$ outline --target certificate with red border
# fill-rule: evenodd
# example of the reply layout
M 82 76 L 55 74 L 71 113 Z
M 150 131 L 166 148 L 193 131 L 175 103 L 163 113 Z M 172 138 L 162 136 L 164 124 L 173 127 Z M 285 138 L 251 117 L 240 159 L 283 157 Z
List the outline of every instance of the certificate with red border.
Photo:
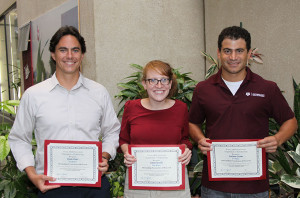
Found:
M 101 187 L 101 173 L 98 169 L 98 165 L 102 160 L 102 146 L 101 142 L 97 141 L 76 141 L 54 140 L 45 140 L 44 153 L 44 174 L 55 178 L 55 181 L 46 181 L 45 184 L 48 185 L 75 186 L 82 186 Z
M 185 165 L 178 162 L 178 157 L 183 153 L 185 149 L 185 145 L 129 145 L 129 153 L 135 157 L 137 161 L 130 167 L 128 168 L 129 174 L 129 189 L 137 189 L 160 190 L 180 190 L 185 189 Z
M 236 139 L 232 140 L 207 140 L 212 146 L 212 151 L 207 152 L 208 165 L 209 181 L 235 180 L 241 181 L 246 180 L 259 180 L 266 179 L 266 154 L 264 148 L 257 148 L 257 143 L 258 139 Z

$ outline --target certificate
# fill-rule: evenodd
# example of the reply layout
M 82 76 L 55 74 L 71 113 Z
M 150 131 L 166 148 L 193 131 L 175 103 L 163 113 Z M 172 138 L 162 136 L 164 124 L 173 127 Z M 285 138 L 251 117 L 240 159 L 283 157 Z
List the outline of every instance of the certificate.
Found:
M 183 153 L 185 149 L 185 145 L 129 145 L 129 153 L 135 157 L 137 161 L 129 168 L 129 189 L 141 189 L 164 190 L 179 190 L 185 188 L 185 171 L 184 169 L 185 165 L 178 162 L 178 157 Z
M 101 154 L 101 142 L 95 141 L 74 141 L 52 140 L 45 140 L 44 157 L 44 174 L 53 177 L 57 179 L 54 181 L 46 181 L 45 184 L 48 185 L 76 186 L 86 186 L 101 187 L 101 173 L 98 169 L 98 165 L 102 160 L 101 155 L 99 158 L 99 154 Z
M 266 158 L 265 149 L 257 148 L 257 143 L 258 139 L 243 139 L 239 140 L 209 140 L 206 142 L 210 142 L 212 146 L 212 151 L 207 152 L 208 165 L 209 181 L 232 180 L 261 180 L 266 178 Z

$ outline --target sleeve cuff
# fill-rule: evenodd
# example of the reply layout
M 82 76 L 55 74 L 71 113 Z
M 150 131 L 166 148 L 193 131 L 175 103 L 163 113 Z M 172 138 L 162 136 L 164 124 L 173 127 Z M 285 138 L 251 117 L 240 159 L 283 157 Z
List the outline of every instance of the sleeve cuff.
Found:
M 113 146 L 106 144 L 102 144 L 102 152 L 106 152 L 110 154 L 111 158 L 110 160 L 113 160 L 115 158 L 116 154 L 116 148 L 113 147 Z
M 19 162 L 18 161 L 17 166 L 20 171 L 24 171 L 25 168 L 31 166 L 35 166 L 34 157 L 32 156 L 25 155 L 27 156 L 23 156 Z

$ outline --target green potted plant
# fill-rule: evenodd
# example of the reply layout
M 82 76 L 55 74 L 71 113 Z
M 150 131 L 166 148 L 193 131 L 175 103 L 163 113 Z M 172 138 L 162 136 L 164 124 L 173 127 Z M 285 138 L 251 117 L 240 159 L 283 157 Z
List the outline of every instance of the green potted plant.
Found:
M 293 84 L 295 93 L 294 98 L 294 111 L 298 124 L 298 128 L 295 134 L 286 142 L 282 146 L 278 148 L 276 153 L 270 154 L 269 165 L 270 182 L 271 186 L 276 184 L 279 185 L 280 192 L 284 194 L 283 196 L 295 196 L 299 197 L 300 195 L 300 150 L 300 130 L 299 126 L 300 122 L 300 84 L 297 84 L 293 79 Z M 269 125 L 270 130 L 269 132 L 271 136 L 279 130 L 279 125 L 275 121 L 271 119 Z M 274 195 L 275 198 L 278 195 Z
M 12 126 L 12 123 L 7 123 L 2 120 L 0 127 L 0 160 L 1 164 L 0 169 L 0 197 L 10 198 L 19 197 L 21 198 L 36 197 L 37 190 L 33 184 L 29 180 L 27 176 L 24 172 L 19 171 L 16 166 L 16 163 L 10 149 L 7 139 L 9 133 Z M 2 117 L 6 113 L 10 114 L 15 115 L 15 109 L 19 104 L 19 100 L 8 100 L 6 101 L 0 102 L 0 107 L 2 110 Z
M 112 161 L 109 162 L 109 171 L 107 175 L 108 176 L 111 188 L 110 187 L 111 198 L 122 198 L 124 194 L 125 173 L 126 168 L 124 164 L 124 158 L 122 153 L 117 153 L 117 154 L 116 158 Z

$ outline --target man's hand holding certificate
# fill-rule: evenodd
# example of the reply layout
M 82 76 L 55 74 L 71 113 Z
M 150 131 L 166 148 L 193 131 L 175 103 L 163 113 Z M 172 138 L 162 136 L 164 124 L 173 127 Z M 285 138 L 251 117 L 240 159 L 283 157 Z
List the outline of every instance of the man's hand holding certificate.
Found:
M 207 142 L 211 143 L 212 149 L 211 151 L 207 152 L 208 163 L 209 177 L 209 181 L 232 180 L 258 180 L 266 178 L 266 164 L 265 149 L 257 148 L 257 140 L 249 139 L 251 140 L 207 140 Z
M 101 187 L 101 173 L 98 169 L 98 165 L 102 158 L 98 155 L 101 154 L 101 142 L 91 141 L 71 141 L 49 140 L 45 140 L 45 175 L 53 177 L 57 180 L 53 181 L 46 181 L 46 185 L 51 185 L 58 184 L 64 186 L 88 186 Z
M 178 161 L 178 157 L 183 153 L 185 149 L 185 145 L 180 145 L 172 146 L 174 145 L 163 146 L 155 145 L 157 146 L 145 145 L 129 145 L 129 153 L 135 157 L 137 161 L 129 168 L 129 189 L 145 189 L 168 190 L 176 190 L 185 188 L 185 174 L 184 165 Z

